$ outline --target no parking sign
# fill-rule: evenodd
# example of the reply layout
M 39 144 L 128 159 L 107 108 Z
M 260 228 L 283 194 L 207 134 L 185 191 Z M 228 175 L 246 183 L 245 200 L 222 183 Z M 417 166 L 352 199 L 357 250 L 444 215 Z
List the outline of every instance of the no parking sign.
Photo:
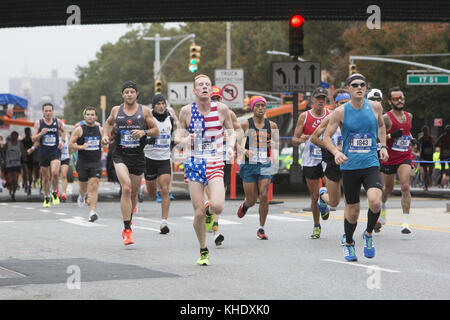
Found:
M 223 100 L 222 101 L 231 109 L 243 108 L 244 102 L 244 78 L 243 69 L 231 69 L 227 70 L 226 69 L 222 70 L 215 70 L 215 86 L 216 86 L 222 89 Z

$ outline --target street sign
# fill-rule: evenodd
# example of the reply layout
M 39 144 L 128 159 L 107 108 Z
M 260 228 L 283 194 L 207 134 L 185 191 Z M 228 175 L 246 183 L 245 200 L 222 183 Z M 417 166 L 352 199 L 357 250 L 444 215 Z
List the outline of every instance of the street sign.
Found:
M 442 127 L 443 123 L 443 119 L 441 118 L 434 118 L 434 126 L 437 127 Z
M 170 104 L 177 105 L 182 105 L 189 104 L 196 100 L 193 91 L 193 82 L 168 82 L 168 100 Z
M 231 109 L 244 108 L 244 74 L 243 69 L 219 69 L 215 71 L 215 83 L 214 85 L 222 89 L 223 100 L 221 101 L 225 104 Z
M 100 98 L 101 98 L 100 101 L 100 106 L 101 110 L 104 110 L 102 111 L 106 110 L 106 96 L 102 95 Z
M 293 91 L 298 92 L 312 91 L 321 84 L 321 68 L 319 62 L 311 62 L 307 61 L 303 62 L 272 62 L 271 67 L 271 77 L 272 91 L 279 92 Z
M 449 85 L 450 83 L 450 75 L 442 74 L 416 74 L 412 75 L 408 74 L 407 77 L 407 85 Z

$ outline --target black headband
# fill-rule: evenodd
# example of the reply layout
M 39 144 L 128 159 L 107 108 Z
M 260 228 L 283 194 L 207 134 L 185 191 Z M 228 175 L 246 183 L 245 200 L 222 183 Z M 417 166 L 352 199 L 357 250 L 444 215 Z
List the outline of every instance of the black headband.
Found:
M 124 90 L 128 88 L 132 88 L 135 89 L 136 92 L 138 92 L 137 84 L 135 82 L 131 81 L 128 81 L 124 83 L 122 87 L 122 94 Z
M 347 79 L 347 85 L 350 85 L 351 82 L 358 79 L 363 81 L 366 82 L 366 78 L 363 75 L 359 74 L 355 74 L 351 76 Z

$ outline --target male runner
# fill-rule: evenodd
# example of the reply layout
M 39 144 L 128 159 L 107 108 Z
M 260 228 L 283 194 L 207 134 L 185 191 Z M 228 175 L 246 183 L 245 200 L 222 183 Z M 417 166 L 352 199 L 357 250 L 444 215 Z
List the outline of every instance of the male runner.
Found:
M 303 172 L 311 198 L 311 207 L 313 215 L 314 225 L 312 239 L 319 239 L 321 232 L 320 218 L 321 214 L 317 206 L 317 202 L 319 198 L 319 192 L 320 188 L 319 181 L 323 176 L 322 159 L 321 148 L 312 143 L 310 139 L 312 134 L 318 127 L 324 118 L 329 114 L 329 110 L 324 107 L 327 101 L 328 93 L 326 89 L 322 87 L 318 87 L 313 92 L 311 100 L 311 109 L 300 114 L 294 133 L 292 140 L 293 146 L 298 146 L 302 143 L 305 143 L 304 149 L 302 153 L 302 168 Z M 326 221 L 330 215 L 325 211 L 321 218 Z
M 89 204 L 90 208 L 89 217 L 89 222 L 93 222 L 98 219 L 98 215 L 96 211 L 96 206 L 98 198 L 98 188 L 102 170 L 101 155 L 102 155 L 101 144 L 103 133 L 103 128 L 96 124 L 97 114 L 95 107 L 88 106 L 84 112 L 84 120 L 83 125 L 76 127 L 72 133 L 70 139 L 69 148 L 75 152 L 78 152 L 77 169 L 79 184 L 79 190 L 78 203 L 82 206 L 85 201 L 87 192 L 89 199 Z
M 52 103 L 44 103 L 42 107 L 43 117 L 42 119 L 36 121 L 34 125 L 34 130 L 32 138 L 33 142 L 39 142 L 38 155 L 41 175 L 42 179 L 41 183 L 44 191 L 44 207 L 50 207 L 50 179 L 51 181 L 52 191 L 51 195 L 53 204 L 58 205 L 60 201 L 57 192 L 59 182 L 59 178 L 61 150 L 64 148 L 64 142 L 65 130 L 61 120 L 53 117 L 54 108 Z
M 259 196 L 259 227 L 257 230 L 257 238 L 263 240 L 268 240 L 264 228 L 269 209 L 268 191 L 274 174 L 273 160 L 271 159 L 272 151 L 278 148 L 279 140 L 278 128 L 276 123 L 265 118 L 265 114 L 267 109 L 267 102 L 263 96 L 253 96 L 250 101 L 253 117 L 242 122 L 241 126 L 246 138 L 245 143 L 245 162 L 240 165 L 240 170 L 239 174 L 242 180 L 245 195 L 245 199 L 239 208 L 237 214 L 239 218 L 243 218 L 249 208 L 254 206 Z
M 322 154 L 322 160 L 325 166 L 324 170 L 325 182 L 325 187 L 320 188 L 317 206 L 323 218 L 327 219 L 329 214 L 329 207 L 335 207 L 339 204 L 341 196 L 341 185 L 340 183 L 342 175 L 339 165 L 335 163 L 333 155 L 327 150 L 321 138 L 329 122 L 331 114 L 323 120 L 311 136 L 311 143 L 320 147 Z M 350 100 L 350 93 L 345 89 L 337 89 L 333 96 L 336 108 L 346 103 Z M 341 152 L 342 148 L 342 135 L 339 126 L 332 138 L 333 143 Z
M 147 139 L 147 144 L 144 149 L 146 160 L 146 171 L 145 176 L 147 191 L 152 198 L 158 181 L 160 188 L 160 194 L 162 199 L 161 206 L 162 214 L 161 212 L 162 221 L 160 228 L 160 234 L 166 234 L 170 231 L 167 222 L 170 204 L 169 188 L 171 180 L 171 151 L 170 149 L 172 133 L 174 128 L 174 121 L 167 109 L 166 98 L 161 94 L 157 94 L 153 97 L 152 104 L 152 114 L 155 122 L 159 130 L 159 135 L 155 138 Z
M 403 223 L 401 232 L 405 234 L 411 233 L 408 220 L 411 202 L 411 196 L 409 183 L 412 168 L 410 143 L 411 139 L 412 117 L 411 113 L 404 111 L 405 96 L 399 87 L 392 87 L 388 93 L 388 102 L 392 109 L 383 115 L 387 136 L 387 149 L 389 157 L 387 161 L 381 162 L 381 166 L 380 170 L 383 183 L 383 190 L 381 206 L 381 214 L 378 222 L 375 228 L 376 233 L 386 222 L 386 202 L 394 187 L 395 174 L 398 175 L 401 188 L 401 202 L 403 213 Z
M 344 249 L 345 261 L 357 261 L 354 245 L 353 237 L 360 211 L 360 189 L 362 184 L 366 191 L 369 203 L 367 227 L 363 234 L 365 242 L 364 253 L 365 257 L 372 259 L 375 255 L 375 249 L 373 245 L 372 233 L 381 211 L 380 205 L 382 193 L 382 183 L 379 168 L 379 160 L 377 152 L 377 139 L 379 139 L 382 145 L 380 152 L 380 160 L 385 162 L 388 158 L 386 147 L 386 134 L 381 103 L 363 99 L 366 88 L 366 78 L 360 74 L 353 74 L 347 80 L 348 89 L 350 93 L 351 100 L 338 108 L 332 113 L 329 123 L 323 137 L 323 141 L 326 147 L 334 156 L 336 164 L 339 164 L 343 175 L 343 181 L 347 210 L 345 212 L 344 227 L 346 238 Z M 342 128 L 343 146 L 341 151 L 333 144 L 332 137 L 338 127 Z
M 139 94 L 136 83 L 127 80 L 122 87 L 122 97 L 124 101 L 120 106 L 113 107 L 109 116 L 105 123 L 104 132 L 102 140 L 103 144 L 109 144 L 110 141 L 109 136 L 112 130 L 115 129 L 115 148 L 113 154 L 113 161 L 115 169 L 121 188 L 121 197 L 120 204 L 124 227 L 122 234 L 124 241 L 124 245 L 129 245 L 134 243 L 131 227 L 132 213 L 137 202 L 137 197 L 145 167 L 145 162 L 144 149 L 146 141 L 146 136 L 155 137 L 160 133 L 149 108 L 137 103 L 138 94 Z
M 200 247 L 200 257 L 196 263 L 200 265 L 209 265 L 209 251 L 206 245 L 206 236 L 204 198 L 204 189 L 207 184 L 210 194 L 209 219 L 211 227 L 213 223 L 212 214 L 220 214 L 224 209 L 225 193 L 223 181 L 223 146 L 224 128 L 230 131 L 227 152 L 231 159 L 233 155 L 235 138 L 230 114 L 227 106 L 219 102 L 211 101 L 211 81 L 208 76 L 201 74 L 194 78 L 194 93 L 197 100 L 193 103 L 185 106 L 181 109 L 179 117 L 179 129 L 176 134 L 176 142 L 186 146 L 190 152 L 186 159 L 185 166 L 185 180 L 189 185 L 189 190 L 194 210 L 194 220 L 193 224 Z

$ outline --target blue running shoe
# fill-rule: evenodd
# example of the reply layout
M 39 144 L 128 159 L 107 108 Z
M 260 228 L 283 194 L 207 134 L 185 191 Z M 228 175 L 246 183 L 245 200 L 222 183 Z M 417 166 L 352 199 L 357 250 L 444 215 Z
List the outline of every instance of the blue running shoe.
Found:
M 174 196 L 172 192 L 169 193 L 170 199 L 171 200 L 175 200 Z
M 354 243 L 350 245 L 345 244 L 344 246 L 344 250 L 345 260 L 350 262 L 353 261 L 357 261 L 357 258 L 355 252 L 355 247 Z
M 346 242 L 346 236 L 344 233 L 341 239 L 341 246 L 345 246 Z
M 364 256 L 367 258 L 373 258 L 375 255 L 375 249 L 373 245 L 373 237 L 371 236 L 367 236 L 365 230 L 363 234 L 363 238 L 365 241 L 364 252 Z
M 319 191 L 319 198 L 317 202 L 317 207 L 320 213 L 323 220 L 327 220 L 329 217 L 330 208 L 329 207 L 327 203 L 321 199 L 321 195 L 325 193 L 327 193 L 327 189 L 325 187 L 321 187 Z
M 162 198 L 160 193 L 158 190 L 156 197 L 156 201 L 157 203 L 161 203 L 162 202 Z

